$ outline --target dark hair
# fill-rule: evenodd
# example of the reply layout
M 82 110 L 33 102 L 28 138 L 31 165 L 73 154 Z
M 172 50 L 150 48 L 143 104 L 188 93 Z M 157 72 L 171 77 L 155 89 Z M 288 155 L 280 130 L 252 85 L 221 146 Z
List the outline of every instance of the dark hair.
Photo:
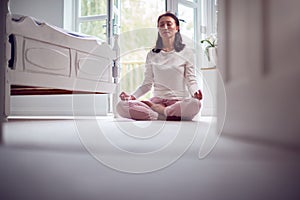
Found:
M 175 34 L 174 47 L 174 48 L 176 52 L 179 52 L 184 49 L 185 45 L 185 44 L 182 43 L 182 38 L 180 33 L 180 29 L 177 30 L 179 31 Z M 154 49 L 152 49 L 153 52 L 158 53 L 163 49 L 163 44 L 162 39 L 159 33 L 158 34 L 156 44 Z M 179 26 L 179 19 L 174 14 L 170 12 L 166 12 L 158 17 L 157 24 L 158 24 L 161 18 L 166 16 L 171 17 L 175 20 L 176 26 L 180 27 Z

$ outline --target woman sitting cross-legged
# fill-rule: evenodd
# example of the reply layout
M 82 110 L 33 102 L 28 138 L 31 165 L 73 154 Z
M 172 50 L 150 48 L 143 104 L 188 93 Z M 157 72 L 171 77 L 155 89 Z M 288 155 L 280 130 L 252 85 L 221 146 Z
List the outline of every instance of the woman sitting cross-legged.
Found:
M 150 51 L 147 56 L 146 61 L 144 80 L 134 93 L 130 94 L 123 92 L 119 95 L 121 100 L 116 106 L 116 110 L 121 117 L 139 120 L 191 120 L 200 112 L 202 95 L 201 91 L 198 87 L 195 74 L 195 68 L 193 64 L 193 51 L 189 49 L 182 43 L 182 39 L 179 28 L 179 20 L 174 14 L 167 12 L 167 13 L 160 15 L 157 21 L 158 31 L 158 36 L 155 48 Z M 153 96 L 149 101 L 138 101 L 137 99 L 145 94 L 154 87 Z

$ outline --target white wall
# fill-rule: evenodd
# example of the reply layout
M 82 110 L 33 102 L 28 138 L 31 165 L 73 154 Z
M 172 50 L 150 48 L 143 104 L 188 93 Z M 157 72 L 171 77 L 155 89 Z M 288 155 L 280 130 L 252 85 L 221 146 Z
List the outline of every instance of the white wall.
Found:
M 64 0 L 10 0 L 10 9 L 11 13 L 15 14 L 26 15 L 34 17 L 39 20 L 47 22 L 51 24 L 59 27 L 63 27 L 63 20 Z
M 300 82 L 300 48 L 299 44 L 300 36 L 300 14 L 298 10 L 300 6 L 300 1 L 296 0 L 272 0 L 268 1 L 262 0 L 220 0 L 220 35 L 220 50 L 221 55 L 219 68 L 221 69 L 225 83 L 227 102 L 226 122 L 223 131 L 224 135 L 228 135 L 241 138 L 248 139 L 281 145 L 285 147 L 300 149 L 300 92 L 299 88 Z

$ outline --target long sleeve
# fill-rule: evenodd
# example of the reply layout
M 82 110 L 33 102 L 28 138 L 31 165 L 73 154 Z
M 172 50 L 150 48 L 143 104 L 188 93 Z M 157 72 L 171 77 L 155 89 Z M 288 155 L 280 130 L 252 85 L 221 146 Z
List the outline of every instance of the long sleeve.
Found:
M 131 94 L 137 98 L 138 98 L 142 96 L 147 93 L 147 92 L 151 90 L 153 83 L 153 72 L 151 63 L 149 61 L 149 52 L 146 59 L 145 71 L 144 75 L 144 79 L 142 83 L 135 91 L 135 92 Z
M 184 73 L 185 79 L 185 81 L 189 91 L 192 96 L 193 96 L 195 92 L 197 92 L 199 88 L 197 83 L 196 76 L 195 68 L 194 63 L 194 55 L 191 49 L 186 55 L 187 61 L 186 59 L 185 75 Z

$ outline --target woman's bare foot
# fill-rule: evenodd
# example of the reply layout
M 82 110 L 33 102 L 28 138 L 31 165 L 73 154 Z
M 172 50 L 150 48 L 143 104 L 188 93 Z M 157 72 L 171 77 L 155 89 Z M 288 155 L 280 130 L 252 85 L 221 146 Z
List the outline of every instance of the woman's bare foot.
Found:
M 152 104 L 152 106 L 150 108 L 156 112 L 162 115 L 165 115 L 165 106 L 158 104 Z
M 154 104 L 150 101 L 140 101 L 143 103 L 147 105 L 151 108 L 151 106 Z
M 165 106 L 159 104 L 155 104 L 150 101 L 140 101 L 147 105 L 154 111 L 164 116 L 165 115 L 164 110 L 165 110 Z

